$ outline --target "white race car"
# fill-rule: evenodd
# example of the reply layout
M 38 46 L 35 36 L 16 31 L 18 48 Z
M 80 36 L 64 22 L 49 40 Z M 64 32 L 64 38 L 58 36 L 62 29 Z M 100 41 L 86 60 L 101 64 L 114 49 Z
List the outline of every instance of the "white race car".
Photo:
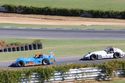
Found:
M 84 56 L 83 57 L 81 60 L 95 60 L 107 58 L 120 58 L 124 56 L 125 55 L 125 51 L 124 53 L 121 49 L 117 48 L 114 48 L 111 47 L 107 48 L 105 50 L 99 51 L 91 52 Z

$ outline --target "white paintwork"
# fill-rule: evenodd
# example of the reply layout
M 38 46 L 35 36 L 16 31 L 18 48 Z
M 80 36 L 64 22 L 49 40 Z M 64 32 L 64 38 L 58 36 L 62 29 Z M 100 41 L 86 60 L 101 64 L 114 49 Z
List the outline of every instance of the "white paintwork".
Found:
M 117 52 L 121 54 L 120 55 L 122 58 L 125 54 L 121 49 L 117 48 L 113 48 L 114 52 L 110 53 L 109 53 L 106 51 L 107 49 L 100 51 L 96 51 L 89 53 L 83 57 L 89 57 L 93 54 L 101 56 L 101 58 L 113 58 L 114 53 L 115 53 Z

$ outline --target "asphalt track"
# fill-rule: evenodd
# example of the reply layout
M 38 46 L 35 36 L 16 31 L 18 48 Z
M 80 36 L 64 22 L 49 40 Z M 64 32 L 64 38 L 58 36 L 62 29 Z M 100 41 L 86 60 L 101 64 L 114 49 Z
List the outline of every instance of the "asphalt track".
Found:
M 113 60 L 125 60 L 125 57 L 124 57 L 117 59 L 109 59 L 95 60 L 83 60 L 85 61 L 79 59 L 83 57 L 81 56 L 82 57 L 78 56 L 79 57 L 73 56 L 75 57 L 68 57 L 56 58 L 56 64 L 55 65 L 65 64 L 69 63 L 67 64 L 100 64 L 104 62 L 107 62 Z M 11 66 L 9 65 L 15 61 L 12 61 L 8 62 L 0 62 L 0 68 L 10 68 L 8 67 Z M 11 68 L 13 68 L 13 67 L 9 67 Z M 18 68 L 17 66 L 16 68 Z M 32 66 L 31 65 L 31 67 L 32 67 Z M 27 68 L 28 68 L 28 67 L 27 66 Z
M 2 28 L 4 29 L 0 29 L 0 38 L 44 38 L 59 39 L 64 39 L 62 38 L 67 39 L 103 39 L 103 40 L 107 39 L 111 39 L 120 40 L 118 39 L 124 40 L 125 38 L 125 30 L 73 30 L 51 29 L 8 29 Z M 92 63 L 96 64 L 107 61 L 112 60 L 112 59 L 97 60 L 93 61 L 79 61 L 79 59 L 83 56 L 79 57 L 81 56 L 77 57 L 75 57 L 57 58 L 57 64 L 73 63 L 78 63 L 82 64 L 81 63 L 85 64 L 90 63 L 90 64 Z M 0 62 L 0 67 L 7 67 L 13 62 Z M 125 57 L 121 59 L 117 59 L 120 60 L 125 60 Z
M 1 39 L 2 37 L 6 38 L 4 37 L 15 38 L 49 38 L 54 39 L 52 38 L 60 39 L 64 39 L 62 38 L 67 39 L 125 39 L 125 30 L 68 30 L 52 29 L 0 29 L 0 35 Z

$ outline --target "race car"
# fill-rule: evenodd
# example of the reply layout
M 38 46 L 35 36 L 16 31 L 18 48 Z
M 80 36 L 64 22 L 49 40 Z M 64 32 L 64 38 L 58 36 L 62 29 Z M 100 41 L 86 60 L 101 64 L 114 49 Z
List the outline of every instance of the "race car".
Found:
M 50 53 L 50 55 L 40 54 L 35 54 L 35 56 L 27 58 L 18 58 L 15 62 L 10 65 L 10 67 L 22 67 L 29 66 L 42 65 L 48 65 L 56 63 L 55 62 L 55 58 L 53 54 L 54 53 Z
M 118 48 L 109 47 L 107 48 L 106 49 L 101 51 L 89 52 L 87 55 L 83 56 L 84 57 L 79 60 L 95 60 L 107 58 L 120 58 L 124 56 L 125 54 L 122 50 Z

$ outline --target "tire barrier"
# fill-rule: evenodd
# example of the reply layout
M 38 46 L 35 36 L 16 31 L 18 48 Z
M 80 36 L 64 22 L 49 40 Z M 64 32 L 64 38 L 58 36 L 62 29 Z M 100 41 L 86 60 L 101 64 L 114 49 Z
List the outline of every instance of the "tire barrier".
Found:
M 1 46 L 0 51 L 1 52 L 11 52 L 22 51 L 35 50 L 42 49 L 42 43 L 35 43 L 31 44 L 28 44 L 20 46 L 16 46 L 6 47 L 2 48 Z

